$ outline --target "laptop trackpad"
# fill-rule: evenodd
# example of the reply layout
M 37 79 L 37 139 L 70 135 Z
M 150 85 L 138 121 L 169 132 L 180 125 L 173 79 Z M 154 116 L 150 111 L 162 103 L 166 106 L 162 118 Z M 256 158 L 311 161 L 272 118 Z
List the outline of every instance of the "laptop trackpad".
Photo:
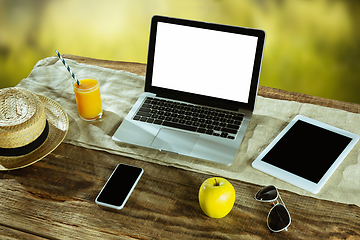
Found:
M 165 128 L 161 128 L 152 143 L 151 146 L 160 150 L 163 150 L 181 154 L 190 154 L 199 137 L 199 135 L 188 133 L 178 131 Z

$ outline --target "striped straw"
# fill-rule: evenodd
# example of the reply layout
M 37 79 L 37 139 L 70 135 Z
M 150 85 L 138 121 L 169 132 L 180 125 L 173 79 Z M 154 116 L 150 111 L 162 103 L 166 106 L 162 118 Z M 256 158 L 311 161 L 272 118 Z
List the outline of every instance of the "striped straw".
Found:
M 74 74 L 71 70 L 69 66 L 68 66 L 63 58 L 57 50 L 55 50 L 55 51 L 57 55 L 60 59 L 71 75 L 74 80 L 76 81 L 77 85 L 80 85 L 80 83 Z

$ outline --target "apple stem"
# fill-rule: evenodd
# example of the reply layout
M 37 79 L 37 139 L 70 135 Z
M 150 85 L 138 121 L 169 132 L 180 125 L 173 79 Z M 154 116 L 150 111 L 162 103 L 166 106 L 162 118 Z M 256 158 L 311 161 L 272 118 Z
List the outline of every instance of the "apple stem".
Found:
M 215 179 L 215 186 L 219 186 L 219 184 L 216 179 L 215 177 L 214 181 Z

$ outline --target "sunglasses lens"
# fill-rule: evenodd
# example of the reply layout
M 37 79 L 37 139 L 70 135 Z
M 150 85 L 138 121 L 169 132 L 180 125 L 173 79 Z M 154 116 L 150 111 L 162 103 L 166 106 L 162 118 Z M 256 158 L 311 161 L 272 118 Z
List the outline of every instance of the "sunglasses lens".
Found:
M 268 225 L 269 229 L 275 232 L 281 231 L 289 226 L 291 219 L 290 221 L 290 216 L 288 212 L 284 206 L 279 204 L 280 205 L 276 205 L 270 212 L 268 216 Z
M 261 190 L 255 195 L 255 199 L 261 201 L 268 201 L 275 200 L 277 197 L 277 191 L 275 187 L 273 186 L 267 186 Z

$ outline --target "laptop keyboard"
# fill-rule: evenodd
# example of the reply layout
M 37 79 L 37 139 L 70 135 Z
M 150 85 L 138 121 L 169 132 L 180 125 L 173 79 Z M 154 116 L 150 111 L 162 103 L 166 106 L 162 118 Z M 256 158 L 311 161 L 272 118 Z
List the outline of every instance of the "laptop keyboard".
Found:
M 234 139 L 240 127 L 244 115 L 239 113 L 230 112 L 230 111 L 214 109 L 201 106 L 187 104 L 165 100 L 163 99 L 147 97 L 138 111 L 134 116 L 133 120 L 171 127 L 216 136 L 224 138 Z

